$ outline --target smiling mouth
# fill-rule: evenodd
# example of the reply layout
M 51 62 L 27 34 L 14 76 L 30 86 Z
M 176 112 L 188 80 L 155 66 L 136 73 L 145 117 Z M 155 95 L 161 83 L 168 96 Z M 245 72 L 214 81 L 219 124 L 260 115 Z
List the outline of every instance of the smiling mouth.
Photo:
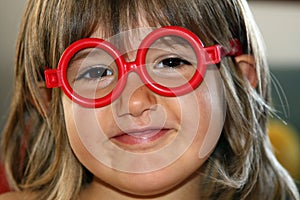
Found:
M 111 141 L 118 145 L 118 146 L 125 147 L 129 147 L 125 149 L 127 149 L 131 150 L 136 149 L 145 149 L 159 147 L 166 145 L 169 141 L 172 134 L 176 132 L 172 129 L 168 129 L 164 128 L 162 129 L 155 129 L 137 130 L 133 130 L 119 133 L 119 134 L 111 138 Z

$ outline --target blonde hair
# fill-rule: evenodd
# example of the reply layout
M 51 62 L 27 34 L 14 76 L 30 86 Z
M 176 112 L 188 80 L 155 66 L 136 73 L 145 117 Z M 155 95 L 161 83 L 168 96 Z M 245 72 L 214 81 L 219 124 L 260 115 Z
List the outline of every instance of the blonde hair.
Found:
M 10 114 L 3 134 L 1 150 L 9 181 L 13 189 L 35 192 L 39 194 L 39 199 L 52 199 L 61 200 L 76 199 L 81 189 L 91 181 L 92 174 L 85 169 L 74 155 L 68 141 L 64 120 L 60 89 L 47 90 L 39 85 L 43 80 L 44 66 L 55 68 L 64 49 L 73 42 L 81 38 L 88 37 L 101 25 L 104 36 L 111 36 L 123 30 L 139 27 L 138 19 L 142 12 L 150 27 L 172 25 L 186 27 L 198 35 L 206 45 L 218 43 L 228 47 L 228 39 L 237 38 L 241 41 L 245 53 L 254 54 L 259 85 L 254 89 L 245 82 L 231 57 L 224 58 L 220 65 L 220 73 L 224 80 L 227 106 L 227 113 L 224 129 L 219 142 L 214 152 L 201 169 L 203 180 L 202 184 L 206 186 L 203 192 L 203 199 L 299 199 L 296 187 L 289 175 L 276 160 L 271 150 L 271 146 L 266 133 L 267 120 L 270 113 L 270 81 L 268 68 L 264 54 L 263 44 L 246 1 L 240 0 L 127 0 L 120 1 L 102 0 L 88 0 L 84 1 L 66 0 L 29 0 L 23 19 L 19 35 L 16 54 L 14 94 Z M 44 101 L 42 91 L 46 93 L 51 100 L 49 105 Z

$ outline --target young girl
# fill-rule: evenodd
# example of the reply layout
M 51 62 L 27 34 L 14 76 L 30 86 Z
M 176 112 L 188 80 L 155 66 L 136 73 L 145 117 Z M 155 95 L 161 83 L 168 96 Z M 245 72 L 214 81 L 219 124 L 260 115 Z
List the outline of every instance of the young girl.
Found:
M 25 11 L 17 46 L 14 94 L 9 118 L 2 136 L 2 156 L 10 185 L 14 192 L 2 195 L 0 199 L 53 199 L 57 200 L 80 199 L 88 200 L 99 199 L 293 199 L 299 199 L 296 187 L 289 175 L 275 159 L 266 132 L 267 123 L 270 112 L 270 79 L 261 39 L 245 0 L 140 0 L 136 1 L 86 0 L 30 0 Z

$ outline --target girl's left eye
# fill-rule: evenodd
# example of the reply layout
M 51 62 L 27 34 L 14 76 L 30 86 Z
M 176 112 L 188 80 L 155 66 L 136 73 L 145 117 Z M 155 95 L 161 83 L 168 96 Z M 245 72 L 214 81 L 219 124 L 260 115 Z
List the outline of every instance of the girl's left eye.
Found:
M 183 66 L 184 65 L 192 65 L 191 63 L 186 60 L 176 57 L 172 58 L 168 58 L 164 59 L 158 63 L 155 67 L 158 68 L 179 68 Z

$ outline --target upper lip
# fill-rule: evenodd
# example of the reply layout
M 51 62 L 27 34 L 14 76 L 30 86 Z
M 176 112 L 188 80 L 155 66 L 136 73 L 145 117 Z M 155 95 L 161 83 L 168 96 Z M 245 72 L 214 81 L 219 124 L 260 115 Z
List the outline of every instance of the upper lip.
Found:
M 121 130 L 121 131 L 112 137 L 113 138 L 123 135 L 127 134 L 128 135 L 136 136 L 137 137 L 149 134 L 157 133 L 162 130 L 168 130 L 172 128 L 160 127 L 142 127 L 140 128 L 133 128 Z

